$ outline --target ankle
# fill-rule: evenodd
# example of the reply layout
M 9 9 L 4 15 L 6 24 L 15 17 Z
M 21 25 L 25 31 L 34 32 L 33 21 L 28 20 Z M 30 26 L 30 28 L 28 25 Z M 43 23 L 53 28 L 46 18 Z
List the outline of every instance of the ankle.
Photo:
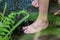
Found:
M 46 18 L 37 18 L 37 20 L 38 20 L 41 21 L 39 20 L 44 21 L 48 21 L 48 19 Z

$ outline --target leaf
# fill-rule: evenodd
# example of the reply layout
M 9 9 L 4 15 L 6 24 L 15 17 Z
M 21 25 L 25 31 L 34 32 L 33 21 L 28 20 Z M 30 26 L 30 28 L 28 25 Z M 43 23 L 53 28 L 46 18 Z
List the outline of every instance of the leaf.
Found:
M 0 35 L 6 35 L 5 32 L 0 32 Z
M 6 28 L 0 28 L 0 32 L 5 31 L 3 32 L 8 32 L 10 31 Z
M 0 27 L 3 27 L 3 25 L 1 21 L 0 23 Z
M 56 20 L 55 24 L 56 22 L 56 25 L 60 25 L 60 17 L 57 17 Z

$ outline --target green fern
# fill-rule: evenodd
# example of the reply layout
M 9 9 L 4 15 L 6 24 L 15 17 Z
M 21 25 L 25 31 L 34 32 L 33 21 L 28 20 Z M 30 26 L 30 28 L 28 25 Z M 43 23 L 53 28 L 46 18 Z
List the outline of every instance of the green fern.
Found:
M 3 16 L 5 15 L 6 7 L 7 9 L 7 4 L 6 2 L 4 8 L 3 13 L 0 13 L 0 40 L 9 40 L 11 37 L 11 35 L 15 28 L 19 26 L 17 25 L 19 25 L 30 16 L 29 15 L 26 11 L 23 10 L 19 12 L 12 12 L 7 16 L 9 17 Z M 25 17 L 24 17 L 15 24 L 15 19 L 17 15 L 22 15 L 20 14 L 25 14 Z
M 1 35 L 0 39 L 1 38 L 4 40 L 8 37 L 9 39 L 9 35 L 11 35 L 13 31 L 17 26 L 18 28 L 18 24 L 19 25 L 25 20 L 29 17 L 29 14 L 23 10 L 24 11 L 17 12 L 19 13 L 13 12 L 8 15 L 8 17 L 6 17 L 2 15 L 0 15 L 4 17 L 3 18 L 2 22 L 0 22 L 0 37 Z M 19 22 L 14 25 L 15 21 L 14 20 L 16 16 L 17 15 L 21 15 L 22 14 L 26 14 L 26 16 L 22 18 Z

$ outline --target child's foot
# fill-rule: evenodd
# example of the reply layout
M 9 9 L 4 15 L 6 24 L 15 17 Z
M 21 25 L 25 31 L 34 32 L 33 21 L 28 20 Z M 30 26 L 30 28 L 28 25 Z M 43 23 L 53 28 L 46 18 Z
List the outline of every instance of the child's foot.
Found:
M 24 33 L 28 34 L 33 33 L 35 33 L 41 31 L 41 30 L 46 28 L 48 26 L 48 22 L 47 21 L 37 20 L 37 21 L 30 25 L 25 27 L 23 27 Z
M 34 0 L 32 3 L 32 4 L 34 7 L 38 7 L 38 0 Z

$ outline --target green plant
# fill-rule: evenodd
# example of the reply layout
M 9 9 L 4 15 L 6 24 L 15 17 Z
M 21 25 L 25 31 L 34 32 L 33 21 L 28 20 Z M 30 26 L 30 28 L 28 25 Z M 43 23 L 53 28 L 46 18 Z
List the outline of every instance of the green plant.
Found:
M 0 0 L 0 4 L 1 2 L 3 0 Z
M 26 11 L 23 10 L 19 12 L 11 12 L 7 17 L 3 15 L 5 15 L 6 7 L 7 9 L 7 4 L 6 2 L 4 8 L 3 13 L 0 13 L 0 40 L 9 40 L 11 37 L 11 35 L 15 28 L 19 26 L 17 25 L 19 25 L 30 16 L 29 15 Z M 15 20 L 13 19 L 15 19 L 17 15 L 22 15 L 20 14 L 25 14 L 25 16 L 15 24 Z

